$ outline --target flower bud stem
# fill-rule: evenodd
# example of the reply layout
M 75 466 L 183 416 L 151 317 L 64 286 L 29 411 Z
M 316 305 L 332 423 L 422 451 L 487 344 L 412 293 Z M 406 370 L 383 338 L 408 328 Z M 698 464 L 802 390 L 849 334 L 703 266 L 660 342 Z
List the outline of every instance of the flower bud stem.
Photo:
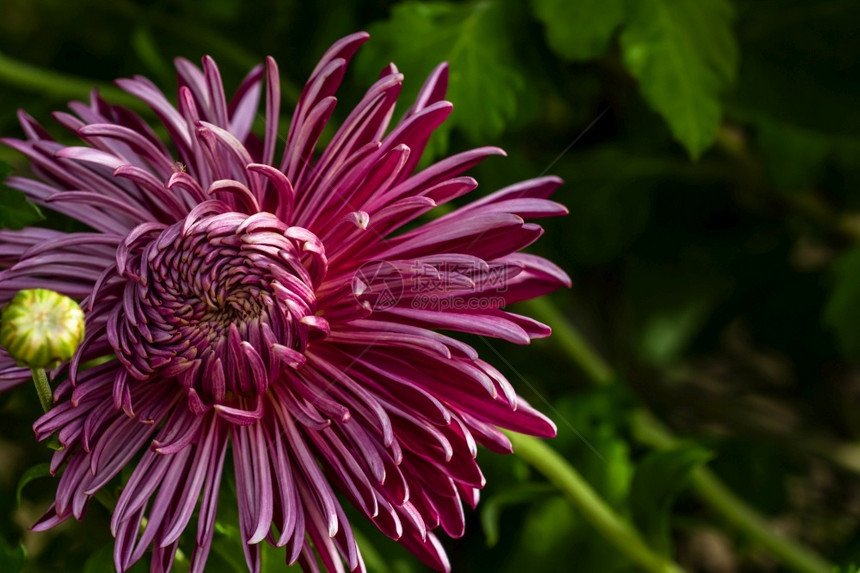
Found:
M 52 391 L 47 376 L 46 371 L 42 368 L 33 368 L 31 371 L 40 402 L 44 412 L 48 412 L 51 408 L 53 403 Z

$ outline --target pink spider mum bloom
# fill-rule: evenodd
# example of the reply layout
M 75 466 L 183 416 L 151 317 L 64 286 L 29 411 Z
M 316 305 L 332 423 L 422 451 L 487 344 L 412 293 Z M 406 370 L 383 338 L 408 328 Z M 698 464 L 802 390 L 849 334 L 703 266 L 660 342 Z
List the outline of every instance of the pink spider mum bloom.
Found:
M 439 571 L 450 567 L 434 528 L 456 537 L 464 533 L 463 501 L 474 507 L 484 480 L 476 461 L 476 443 L 498 452 L 512 451 L 499 427 L 538 436 L 554 436 L 555 426 L 516 395 L 509 382 L 471 347 L 434 329 L 494 337 L 520 344 L 550 334 L 547 326 L 499 308 L 570 284 L 566 275 L 545 259 L 517 252 L 539 238 L 542 228 L 523 219 L 564 214 L 565 208 L 546 199 L 561 182 L 555 176 L 524 181 L 405 232 L 395 232 L 431 209 L 477 188 L 476 180 L 461 174 L 500 149 L 488 147 L 461 153 L 415 173 L 416 165 L 432 131 L 449 115 L 446 66 L 436 68 L 399 124 L 387 130 L 403 76 L 390 64 L 316 159 L 312 151 L 333 109 L 346 64 L 368 35 L 360 32 L 336 42 L 313 71 L 293 115 L 281 158 L 276 162 L 280 100 L 278 70 L 273 59 L 251 72 L 228 104 L 215 63 L 204 57 L 202 70 L 180 59 L 177 107 L 142 76 L 117 84 L 150 105 L 172 139 L 168 148 L 137 114 L 94 97 L 53 117 L 86 142 L 81 148 L 58 144 L 30 117 L 20 114 L 27 140 L 3 140 L 30 158 L 40 180 L 12 177 L 6 182 L 36 202 L 85 223 L 93 231 L 69 233 L 33 228 L 0 233 L 0 303 L 22 288 L 49 288 L 83 301 L 87 336 L 67 368 L 54 373 L 56 406 L 34 424 L 40 441 L 56 433 L 64 448 L 53 455 L 52 472 L 62 471 L 55 502 L 34 529 L 45 530 L 72 516 L 81 519 L 91 497 L 130 465 L 134 466 L 112 515 L 116 569 L 125 571 L 152 547 L 152 571 L 169 570 L 182 534 L 196 513 L 196 538 L 190 570 L 202 571 L 213 539 L 220 482 L 228 451 L 234 468 L 240 526 L 248 568 L 260 570 L 260 541 L 286 547 L 287 560 L 317 571 L 317 558 L 330 571 L 365 569 L 337 492 L 388 534 Z M 0 359 L 0 384 L 6 388 L 27 379 L 5 354 Z M 265 77 L 265 134 L 262 141 L 250 134 Z M 398 296 L 378 305 L 379 285 Z

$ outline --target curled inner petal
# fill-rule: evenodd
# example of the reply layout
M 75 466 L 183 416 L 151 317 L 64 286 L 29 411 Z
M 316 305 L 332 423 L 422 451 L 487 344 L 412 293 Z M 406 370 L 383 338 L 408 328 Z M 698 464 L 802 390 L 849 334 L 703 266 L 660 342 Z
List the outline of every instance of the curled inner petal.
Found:
M 261 396 L 286 364 L 299 364 L 288 357 L 300 356 L 307 345 L 316 305 L 310 266 L 316 274 L 325 264 L 320 241 L 306 229 L 291 228 L 273 215 L 261 212 L 251 216 L 227 210 L 227 206 L 211 200 L 196 207 L 186 218 L 167 227 L 150 227 L 141 233 L 131 233 L 119 250 L 116 274 L 107 280 L 122 301 L 109 318 L 108 334 L 111 345 L 132 376 L 142 381 L 157 376 L 174 379 L 188 391 L 190 408 L 200 411 L 214 404 L 227 411 L 244 410 L 236 402 L 242 397 Z

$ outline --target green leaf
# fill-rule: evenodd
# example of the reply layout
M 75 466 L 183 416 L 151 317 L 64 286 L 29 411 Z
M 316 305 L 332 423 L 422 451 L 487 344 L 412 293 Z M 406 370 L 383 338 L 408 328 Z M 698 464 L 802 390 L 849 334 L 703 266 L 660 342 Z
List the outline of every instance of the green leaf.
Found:
M 0 228 L 20 229 L 45 218 L 37 206 L 27 201 L 25 195 L 21 192 L 10 188 L 0 182 L 0 204 L 2 208 L 0 212 Z M 0 181 L 4 181 L 11 171 L 11 167 L 7 164 L 0 162 Z
M 91 553 L 84 564 L 83 573 L 102 573 L 115 570 L 113 558 L 114 544 L 110 543 Z M 127 573 L 144 573 L 149 570 L 148 558 L 144 558 L 136 562 Z
M 854 247 L 839 258 L 835 265 L 836 280 L 824 312 L 825 321 L 834 331 L 845 355 L 854 360 L 860 360 L 860 247 Z
M 627 0 L 533 0 L 532 5 L 535 16 L 544 24 L 549 45 L 558 55 L 570 60 L 586 60 L 599 56 L 606 51 L 615 32 L 625 19 Z
M 137 56 L 147 67 L 154 76 L 166 84 L 173 77 L 172 67 L 168 65 L 167 61 L 162 55 L 160 51 L 158 42 L 150 27 L 141 22 L 135 29 L 131 37 L 131 44 L 134 51 Z
M 367 570 L 370 573 L 390 573 L 391 569 L 387 563 L 384 555 L 361 531 L 354 523 L 353 526 L 353 534 L 357 543 Z
M 558 434 L 553 444 L 595 489 L 602 498 L 613 508 L 620 508 L 626 500 L 634 471 L 634 466 L 630 452 L 630 445 L 623 434 L 628 420 L 631 398 L 622 385 L 595 389 L 588 392 L 562 398 L 555 405 L 555 414 L 558 421 Z
M 9 545 L 6 540 L 0 537 L 0 571 L 7 573 L 18 573 L 23 570 L 27 556 L 24 546 L 20 543 L 16 546 Z
M 24 487 L 31 482 L 39 478 L 49 476 L 50 474 L 50 462 L 44 462 L 29 468 L 22 476 L 19 480 L 16 491 L 16 495 L 17 505 L 20 506 Z
M 286 547 L 274 547 L 266 542 L 260 543 L 261 555 L 261 573 L 281 573 L 285 571 L 299 572 L 303 569 L 299 565 L 285 566 L 286 558 Z M 241 551 L 238 555 L 244 563 L 244 557 Z
M 724 0 L 639 0 L 631 3 L 630 17 L 620 38 L 624 64 L 639 83 L 644 98 L 665 120 L 675 138 L 684 145 L 693 158 L 698 158 L 713 142 L 723 114 L 719 96 L 734 80 L 738 63 L 738 50 L 731 26 L 733 15 L 731 5 Z
M 216 534 L 213 539 L 210 555 L 207 564 L 207 570 L 246 572 L 247 570 L 243 549 L 244 542 L 239 527 L 238 506 L 235 483 L 231 476 L 225 476 L 220 490 L 217 516 L 215 526 Z M 264 541 L 260 544 L 261 556 L 261 573 L 272 573 L 286 571 L 300 571 L 301 567 L 297 565 L 285 568 L 285 555 L 286 549 L 282 547 L 273 547 Z
M 446 125 L 455 125 L 473 140 L 481 141 L 498 136 L 517 114 L 519 97 L 525 92 L 525 80 L 514 64 L 516 56 L 510 37 L 516 30 L 516 22 L 511 22 L 506 2 L 482 0 L 460 4 L 445 2 L 407 2 L 393 6 L 389 20 L 372 24 L 369 29 L 373 39 L 361 51 L 358 62 L 363 77 L 375 72 L 383 65 L 393 60 L 408 78 L 402 100 L 408 102 L 435 66 L 446 60 L 449 64 L 449 86 L 446 98 L 454 103 L 454 110 Z
M 217 566 L 218 570 L 239 572 L 247 570 L 242 548 L 243 540 L 239 528 L 238 505 L 234 480 L 229 476 L 225 476 L 220 488 L 218 509 L 215 527 L 215 534 L 209 559 L 212 561 L 212 568 Z
M 112 555 L 113 551 L 112 545 L 107 545 L 92 553 L 87 559 L 84 565 L 83 573 L 99 573 L 112 570 L 114 568 Z
M 692 473 L 710 459 L 712 455 L 708 450 L 696 445 L 682 445 L 672 449 L 653 453 L 642 461 L 637 470 L 632 483 L 629 503 L 633 520 L 651 547 L 666 555 L 671 554 L 670 522 L 672 505 L 676 497 L 688 484 Z
M 520 530 L 511 543 L 511 547 L 496 547 L 495 552 L 506 549 L 510 552 L 504 562 L 504 567 L 484 569 L 504 573 L 520 573 L 524 571 L 566 571 L 612 573 L 633 571 L 632 566 L 623 553 L 618 550 L 576 511 L 572 510 L 569 500 L 562 496 L 555 496 L 530 505 L 526 514 L 519 525 Z

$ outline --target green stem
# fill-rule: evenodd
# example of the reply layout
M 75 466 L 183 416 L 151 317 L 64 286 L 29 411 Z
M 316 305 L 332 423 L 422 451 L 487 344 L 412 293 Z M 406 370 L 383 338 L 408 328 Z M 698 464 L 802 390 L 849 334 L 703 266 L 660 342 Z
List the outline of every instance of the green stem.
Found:
M 33 368 L 31 371 L 40 402 L 44 412 L 48 412 L 51 408 L 53 403 L 52 391 L 45 370 L 41 368 Z
M 772 529 L 763 517 L 726 487 L 715 474 L 706 468 L 702 468 L 693 475 L 692 487 L 699 498 L 739 531 L 744 533 L 768 550 L 785 565 L 800 573 L 829 573 L 833 566 L 810 549 Z M 557 337 L 557 342 L 568 355 L 589 377 L 597 386 L 604 386 L 618 379 L 612 368 L 587 342 L 574 326 L 545 297 L 528 303 L 531 311 L 540 319 L 548 323 L 554 330 L 553 340 Z M 643 410 L 634 421 L 634 434 L 640 442 L 658 449 L 667 449 L 678 443 L 678 439 L 648 412 Z
M 700 468 L 693 475 L 691 484 L 698 496 L 737 530 L 756 540 L 759 544 L 766 548 L 784 564 L 793 570 L 804 573 L 828 573 L 834 569 L 832 565 L 812 551 L 772 529 L 763 517 L 736 495 L 717 478 L 715 474 L 706 468 Z M 642 411 L 633 417 L 633 427 L 634 433 L 640 441 L 657 449 L 668 449 L 678 444 L 678 439 L 671 435 L 667 429 L 647 411 Z
M 517 454 L 541 473 L 562 492 L 592 525 L 610 542 L 643 570 L 654 573 L 682 573 L 683 569 L 672 561 L 653 552 L 633 527 L 614 512 L 564 458 L 544 442 L 535 438 L 516 434 L 507 433 Z
M 5 83 L 26 90 L 33 91 L 65 99 L 86 99 L 93 88 L 97 88 L 100 94 L 111 101 L 135 109 L 146 109 L 145 105 L 139 100 L 111 85 L 100 83 L 87 78 L 81 78 L 40 68 L 19 61 L 0 53 L 0 83 Z
M 784 564 L 793 570 L 804 573 L 830 573 L 833 569 L 833 565 L 799 543 L 780 534 L 775 530 L 752 508 L 739 498 L 728 488 L 707 468 L 701 468 L 693 474 L 692 485 L 701 498 L 716 512 L 721 515 L 738 530 L 752 538 L 766 548 Z

